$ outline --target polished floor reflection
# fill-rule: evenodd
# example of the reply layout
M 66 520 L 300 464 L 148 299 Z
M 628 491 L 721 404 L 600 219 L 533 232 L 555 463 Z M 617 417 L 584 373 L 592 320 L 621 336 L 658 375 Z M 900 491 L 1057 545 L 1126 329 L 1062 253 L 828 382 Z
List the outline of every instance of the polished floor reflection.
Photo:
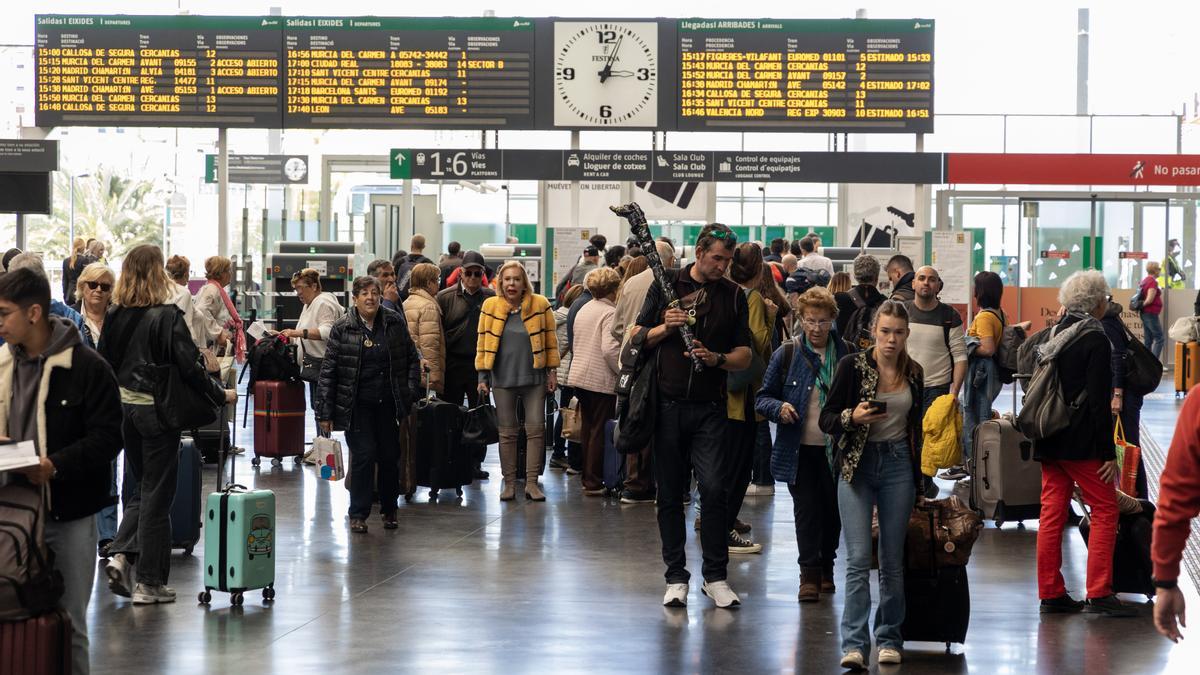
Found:
M 181 599 L 174 605 L 135 607 L 109 593 L 98 580 L 91 607 L 93 673 L 417 672 L 839 672 L 838 623 L 843 595 L 804 607 L 797 603 L 798 574 L 790 498 L 783 489 L 774 497 L 748 498 L 741 517 L 753 525 L 753 537 L 767 546 L 762 555 L 732 557 L 729 580 L 744 602 L 737 611 L 717 610 L 699 591 L 699 546 L 689 525 L 689 566 L 695 575 L 687 609 L 671 610 L 659 606 L 664 583 L 653 505 L 631 506 L 581 495 L 578 479 L 548 470 L 545 503 L 498 502 L 499 479 L 471 485 L 460 499 L 445 493 L 433 504 L 421 490 L 413 504 L 401 504 L 398 531 L 385 531 L 376 515 L 366 535 L 349 535 L 345 518 L 349 495 L 342 485 L 317 480 L 311 467 L 264 465 L 255 471 L 245 456 L 238 461 L 239 482 L 276 491 L 278 507 L 277 600 L 265 604 L 258 594 L 247 594 L 245 607 L 231 608 L 226 595 L 216 593 L 210 608 L 196 604 L 202 554 L 174 556 L 171 580 Z M 903 670 L 926 673 L 1117 673 L 1196 672 L 1200 633 L 1175 647 L 1155 633 L 1149 615 L 1131 619 L 1038 615 L 1035 574 L 1036 522 L 1027 529 L 987 527 L 969 565 L 973 615 L 966 645 L 956 645 L 949 656 L 940 644 L 908 644 Z M 1086 551 L 1076 530 L 1065 532 L 1068 589 L 1082 592 Z M 1156 421 L 1173 420 L 1174 401 L 1165 396 L 1148 404 Z M 217 482 L 214 469 L 205 472 L 206 492 Z

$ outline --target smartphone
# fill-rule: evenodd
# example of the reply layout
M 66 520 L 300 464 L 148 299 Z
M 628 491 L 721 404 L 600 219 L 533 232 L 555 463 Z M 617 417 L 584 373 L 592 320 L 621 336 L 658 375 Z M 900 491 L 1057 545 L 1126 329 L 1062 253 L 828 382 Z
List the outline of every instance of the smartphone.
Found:
M 887 404 L 885 401 L 875 400 L 867 400 L 868 405 L 874 414 L 886 414 L 887 410 Z

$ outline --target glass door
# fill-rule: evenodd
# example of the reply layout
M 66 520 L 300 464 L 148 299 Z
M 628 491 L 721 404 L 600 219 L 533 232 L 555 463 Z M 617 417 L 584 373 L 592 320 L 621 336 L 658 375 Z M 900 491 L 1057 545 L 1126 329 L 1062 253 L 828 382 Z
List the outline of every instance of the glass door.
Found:
M 1033 287 L 1058 286 L 1071 274 L 1092 265 L 1091 251 L 1084 249 L 1092 246 L 1093 201 L 1039 201 L 1035 210 L 1031 210 L 1022 203 L 1022 211 L 1028 222 L 1030 235 L 1026 240 L 1025 249 Z

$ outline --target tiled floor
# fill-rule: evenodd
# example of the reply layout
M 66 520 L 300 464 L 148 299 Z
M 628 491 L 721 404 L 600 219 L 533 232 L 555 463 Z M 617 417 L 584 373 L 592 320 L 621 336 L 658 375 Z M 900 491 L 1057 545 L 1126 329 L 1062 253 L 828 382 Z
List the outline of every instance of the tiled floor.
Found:
M 715 610 L 694 579 L 687 609 L 662 608 L 663 573 L 653 505 L 626 506 L 581 494 L 578 480 L 552 470 L 546 472 L 546 503 L 498 502 L 499 479 L 471 485 L 460 500 L 446 494 L 431 504 L 424 490 L 400 510 L 400 530 L 384 531 L 375 517 L 368 535 L 349 535 L 345 522 L 348 494 L 342 485 L 319 481 L 310 467 L 268 465 L 253 471 L 245 456 L 238 461 L 239 482 L 276 491 L 278 506 L 277 600 L 268 604 L 252 593 L 241 608 L 230 608 L 227 596 L 217 593 L 210 608 L 196 604 L 202 548 L 192 557 L 174 556 L 171 580 L 181 599 L 171 606 L 135 607 L 111 594 L 98 579 L 90 613 L 93 673 L 164 672 L 278 673 L 491 672 L 837 672 L 841 592 L 817 605 L 796 603 L 798 574 L 790 498 L 784 488 L 773 497 L 749 498 L 741 514 L 767 548 L 762 555 L 732 557 L 729 579 L 744 601 L 739 611 Z M 904 671 L 928 673 L 1104 673 L 1197 672 L 1199 634 L 1176 646 L 1155 634 L 1150 618 L 1112 619 L 1084 615 L 1040 617 L 1034 577 L 1036 525 L 985 529 L 971 559 L 972 616 L 967 642 L 946 655 L 941 644 L 908 644 Z M 1068 530 L 1065 544 L 1068 587 L 1077 594 L 1083 585 L 1086 550 L 1078 533 Z M 1166 448 L 1176 405 L 1169 396 L 1147 402 L 1146 418 Z M 698 570 L 699 547 L 689 544 L 693 570 Z M 205 473 L 206 491 L 217 482 L 212 468 Z M 1200 603 L 1190 589 L 1193 610 L 1200 611 Z

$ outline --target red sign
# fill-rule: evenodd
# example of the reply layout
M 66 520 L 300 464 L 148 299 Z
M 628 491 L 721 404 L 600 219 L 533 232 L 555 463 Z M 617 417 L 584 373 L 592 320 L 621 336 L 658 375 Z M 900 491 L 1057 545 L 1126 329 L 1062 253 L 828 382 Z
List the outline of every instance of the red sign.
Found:
M 1144 251 L 1123 251 L 1119 253 L 1119 259 L 1133 259 L 1144 260 L 1148 259 L 1148 252 Z
M 947 153 L 946 183 L 955 184 L 1079 185 L 1147 185 L 1200 186 L 1200 155 L 1032 154 L 991 154 Z
M 1064 250 L 1042 250 L 1040 256 L 1041 258 L 1056 259 L 1070 259 L 1070 251 Z

